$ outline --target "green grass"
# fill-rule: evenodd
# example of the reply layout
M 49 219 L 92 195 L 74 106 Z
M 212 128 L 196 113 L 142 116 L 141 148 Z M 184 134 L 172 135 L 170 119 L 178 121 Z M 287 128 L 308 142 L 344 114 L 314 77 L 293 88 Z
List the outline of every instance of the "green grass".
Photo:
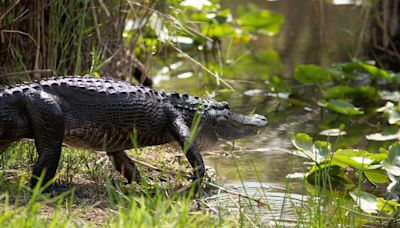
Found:
M 197 227 L 201 226 L 218 227 L 284 227 L 289 224 L 305 227 L 356 227 L 367 224 L 388 224 L 387 220 L 382 217 L 361 213 L 350 200 L 338 192 L 333 192 L 327 188 L 313 189 L 305 183 L 303 194 L 300 199 L 296 199 L 295 194 L 290 191 L 290 181 L 277 198 L 267 188 L 260 188 L 256 194 L 248 193 L 239 169 L 239 175 L 243 183 L 243 190 L 241 195 L 229 194 L 218 191 L 205 190 L 202 197 L 193 198 L 190 194 L 179 194 L 175 190 L 189 183 L 185 178 L 191 169 L 186 159 L 182 159 L 178 151 L 168 147 L 148 148 L 131 152 L 130 155 L 137 159 L 158 167 L 182 174 L 173 176 L 169 173 L 160 172 L 144 166 L 139 166 L 140 172 L 149 180 L 139 185 L 119 185 L 111 184 L 111 180 L 120 178 L 119 174 L 107 163 L 95 163 L 100 159 L 95 153 L 84 150 L 64 148 L 58 173 L 57 182 L 71 186 L 71 192 L 55 196 L 41 193 L 39 188 L 32 189 L 28 188 L 31 169 L 36 157 L 32 141 L 20 141 L 8 149 L 1 157 L 0 196 L 0 227 L 90 227 L 95 226 L 118 227 Z M 81 195 L 72 194 L 77 189 Z M 257 202 L 260 197 L 264 201 Z

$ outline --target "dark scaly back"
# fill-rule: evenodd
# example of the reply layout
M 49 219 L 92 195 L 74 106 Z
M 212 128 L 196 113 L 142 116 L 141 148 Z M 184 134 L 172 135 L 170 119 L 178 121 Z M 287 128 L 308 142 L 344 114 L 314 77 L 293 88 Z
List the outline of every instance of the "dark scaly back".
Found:
M 166 95 L 173 106 L 179 110 L 185 110 L 189 112 L 193 112 L 200 109 L 200 110 L 207 111 L 211 109 L 219 110 L 228 109 L 229 109 L 228 104 L 225 102 L 219 102 L 213 99 L 206 99 L 193 96 L 189 96 L 188 94 L 181 94 L 174 92 L 170 93 L 166 93 Z

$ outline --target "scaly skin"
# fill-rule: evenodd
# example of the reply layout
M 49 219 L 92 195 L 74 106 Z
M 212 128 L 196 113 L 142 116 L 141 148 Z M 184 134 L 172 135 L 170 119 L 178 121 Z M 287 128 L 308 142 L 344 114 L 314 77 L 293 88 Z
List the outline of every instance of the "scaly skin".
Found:
M 23 138 L 34 139 L 39 156 L 38 160 L 33 170 L 32 186 L 36 185 L 38 178 L 45 169 L 44 184 L 55 176 L 60 157 L 63 142 L 69 146 L 107 152 L 117 170 L 123 174 L 129 183 L 133 180 L 138 182 L 141 178 L 134 163 L 124 151 L 132 148 L 132 133 L 137 132 L 137 145 L 141 147 L 164 144 L 177 141 L 183 149 L 189 138 L 191 125 L 196 112 L 201 114 L 199 130 L 194 142 L 187 149 L 186 156 L 194 170 L 194 178 L 202 178 L 205 173 L 204 163 L 199 150 L 209 149 L 215 145 L 221 140 L 234 140 L 249 135 L 254 135 L 267 124 L 265 117 L 257 115 L 245 116 L 231 112 L 226 103 L 173 93 L 158 92 L 146 87 L 112 79 L 102 79 L 74 76 L 51 78 L 6 88 L 0 92 L 0 154 L 13 142 Z

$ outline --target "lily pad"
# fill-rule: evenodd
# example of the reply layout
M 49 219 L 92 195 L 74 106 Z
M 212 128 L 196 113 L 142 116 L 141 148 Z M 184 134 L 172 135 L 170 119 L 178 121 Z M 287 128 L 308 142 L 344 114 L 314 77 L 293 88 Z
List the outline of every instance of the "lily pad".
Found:
M 389 126 L 384 129 L 383 133 L 375 133 L 367 135 L 366 136 L 367 139 L 373 141 L 388 141 L 393 140 L 400 139 L 400 131 L 399 127 L 395 126 Z
M 317 141 L 313 144 L 313 139 L 309 135 L 302 133 L 297 133 L 291 140 L 292 144 L 298 149 L 298 151 L 294 151 L 293 154 L 302 157 L 310 159 L 318 163 L 320 163 L 329 153 L 332 147 L 332 146 L 329 142 L 321 141 Z
M 400 176 L 400 143 L 394 143 L 396 144 L 392 144 L 389 149 L 389 153 L 386 160 L 385 160 L 383 164 L 383 168 L 389 173 L 396 176 Z
M 370 181 L 376 184 L 385 184 L 390 182 L 389 178 L 385 171 L 381 169 L 375 169 L 373 170 L 364 170 L 364 174 L 367 178 Z
M 323 94 L 325 98 L 350 98 L 369 99 L 373 99 L 379 96 L 375 88 L 368 86 L 359 86 L 355 87 L 345 86 L 335 86 L 326 90 Z
M 360 115 L 364 114 L 364 112 L 349 102 L 345 100 L 339 99 L 332 99 L 328 101 L 323 101 L 319 103 L 321 105 L 336 112 L 347 115 Z
M 338 136 L 342 136 L 347 134 L 346 132 L 337 128 L 333 129 L 330 129 L 324 130 L 320 132 L 319 131 L 319 135 L 327 136 L 329 137 Z
M 300 65 L 295 68 L 294 77 L 296 80 L 302 84 L 306 85 L 313 84 L 320 84 L 332 81 L 331 76 L 331 72 L 320 67 L 315 65 L 309 64 L 307 65 Z
M 398 91 L 379 91 L 379 93 L 381 97 L 381 99 L 385 100 L 389 100 L 395 102 L 400 102 L 400 92 Z
M 377 206 L 378 210 L 384 211 L 390 215 L 391 215 L 396 211 L 398 210 L 399 204 L 394 200 L 386 200 L 383 198 L 379 197 L 377 198 L 378 204 Z
M 360 191 L 356 192 L 354 191 L 349 193 L 352 199 L 357 203 L 361 210 L 362 210 L 367 213 L 373 214 L 377 214 L 378 212 L 378 205 L 379 203 L 376 198 L 378 198 L 377 197 L 373 195 L 366 192 Z

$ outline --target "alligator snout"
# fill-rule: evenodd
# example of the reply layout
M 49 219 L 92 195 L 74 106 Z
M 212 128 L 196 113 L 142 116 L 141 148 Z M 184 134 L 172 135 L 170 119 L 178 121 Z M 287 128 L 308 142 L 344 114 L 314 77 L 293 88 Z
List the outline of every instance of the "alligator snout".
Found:
M 253 121 L 254 125 L 260 128 L 265 128 L 263 127 L 267 126 L 268 122 L 267 118 L 261 115 L 255 114 L 250 117 L 254 120 Z

